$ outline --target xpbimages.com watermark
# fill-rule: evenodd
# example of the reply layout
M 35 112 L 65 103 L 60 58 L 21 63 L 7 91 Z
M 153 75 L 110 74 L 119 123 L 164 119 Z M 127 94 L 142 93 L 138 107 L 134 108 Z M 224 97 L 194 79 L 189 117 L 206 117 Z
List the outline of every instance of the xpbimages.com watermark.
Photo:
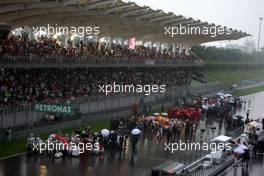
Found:
M 228 150 L 232 150 L 231 143 L 213 143 L 215 142 L 209 143 L 205 143 L 207 142 L 202 143 L 188 142 L 184 142 L 180 140 L 179 142 L 169 143 L 165 143 L 164 146 L 164 150 L 167 151 L 168 151 L 173 154 L 174 152 L 179 151 L 215 151 L 221 151 L 225 149 Z
M 165 26 L 164 29 L 164 34 L 173 37 L 175 37 L 179 35 L 208 35 L 213 38 L 214 38 L 220 35 L 231 35 L 232 32 L 231 29 L 225 27 L 219 26 L 221 27 L 213 26 L 185 26 L 181 24 L 178 26 Z
M 67 143 L 57 143 L 49 142 L 49 141 L 46 143 L 33 143 L 33 147 L 32 150 L 35 151 L 39 151 L 39 153 L 41 153 L 45 151 L 54 151 L 52 150 L 61 151 L 65 151 L 63 150 L 72 151 L 78 151 L 80 154 L 85 152 L 86 151 L 90 151 L 95 150 L 93 151 L 98 151 L 100 150 L 99 143 L 93 143 L 95 144 L 89 143 L 82 143 L 82 142 L 75 144 L 77 143 L 71 143 L 73 142 Z
M 164 93 L 166 90 L 166 85 L 136 85 L 130 84 L 132 85 L 125 84 L 127 85 L 122 84 L 118 84 L 115 82 L 112 83 L 114 84 L 99 85 L 99 93 L 105 93 L 103 94 L 108 95 L 111 93 L 144 93 L 144 95 L 149 95 L 152 93 Z
M 58 26 L 57 24 L 53 26 L 54 25 L 47 24 L 47 26 L 34 26 L 32 27 L 33 31 L 33 33 L 39 33 L 37 32 L 42 31 L 44 32 L 48 35 L 54 35 L 60 33 L 62 33 L 66 35 L 77 35 L 81 37 L 83 37 L 86 35 L 98 35 L 100 32 L 100 27 L 96 26 L 77 26 L 79 27 L 71 26 Z

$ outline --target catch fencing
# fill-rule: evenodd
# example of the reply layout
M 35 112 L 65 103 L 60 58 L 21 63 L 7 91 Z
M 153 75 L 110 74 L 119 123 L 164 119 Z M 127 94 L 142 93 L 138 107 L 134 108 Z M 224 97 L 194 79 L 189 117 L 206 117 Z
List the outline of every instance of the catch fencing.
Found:
M 57 57 L 50 56 L 52 57 L 45 57 L 23 56 L 5 56 L 0 58 L 0 63 L 3 68 L 41 68 L 45 67 L 46 68 L 51 67 L 49 68 L 56 67 L 71 67 L 69 68 L 76 67 L 111 67 L 116 66 L 123 67 L 149 67 L 157 66 L 180 67 L 186 67 L 203 66 L 204 64 L 201 60 L 187 59 L 161 59 L 156 58 L 156 59 L 151 58 L 147 59 L 125 58 L 94 57 L 90 58 L 81 56 L 70 57 L 70 56 Z
M 187 87 L 186 86 L 180 87 L 173 87 L 166 89 L 166 93 L 154 93 L 147 96 L 142 94 L 117 94 L 108 96 L 104 96 L 82 97 L 72 101 L 71 104 L 75 107 L 76 111 L 73 116 L 64 116 L 60 118 L 61 123 L 62 122 L 80 119 L 82 115 L 91 114 L 96 114 L 104 112 L 118 112 L 124 110 L 132 110 L 133 105 L 138 105 L 140 109 L 145 106 L 151 106 L 158 103 L 163 104 L 170 102 L 175 103 L 178 98 L 185 97 L 191 94 L 196 93 L 203 94 L 207 94 L 215 92 L 219 90 L 219 85 L 203 85 L 205 86 Z M 50 123 L 43 120 L 47 113 L 39 112 L 34 112 L 34 104 L 24 104 L 24 105 L 4 107 L 5 108 L 0 109 L 0 128 L 3 129 L 10 127 L 13 129 L 18 129 L 28 127 L 32 124 L 41 125 L 45 125 L 45 123 Z

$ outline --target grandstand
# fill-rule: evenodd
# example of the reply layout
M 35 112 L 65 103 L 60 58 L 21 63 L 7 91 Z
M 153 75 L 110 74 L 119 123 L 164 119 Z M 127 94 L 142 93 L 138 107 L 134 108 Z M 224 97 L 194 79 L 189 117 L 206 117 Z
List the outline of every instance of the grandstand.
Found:
M 236 40 L 249 35 L 244 32 L 186 17 L 172 13 L 166 13 L 161 10 L 154 10 L 147 6 L 142 7 L 132 2 L 125 2 L 118 0 L 20 0 L 11 1 L 2 0 L 0 4 L 1 53 L 0 60 L 1 67 L 0 80 L 0 106 L 3 110 L 2 115 L 1 128 L 14 127 L 27 124 L 31 121 L 38 122 L 43 113 L 22 115 L 18 122 L 15 117 L 19 115 L 17 109 L 23 109 L 23 114 L 31 112 L 33 103 L 51 103 L 65 102 L 70 103 L 77 102 L 78 111 L 83 114 L 91 112 L 128 107 L 140 102 L 146 103 L 158 101 L 165 97 L 170 97 L 170 102 L 174 99 L 176 94 L 186 95 L 193 79 L 204 82 L 202 75 L 199 70 L 204 61 L 189 50 L 192 46 L 207 42 L 223 40 Z M 175 90 L 172 94 L 155 95 L 147 98 L 142 94 L 128 100 L 121 101 L 124 95 L 116 95 L 109 101 L 102 102 L 99 97 L 103 97 L 98 92 L 98 84 L 109 84 L 113 82 L 136 84 L 165 84 L 169 90 Z M 223 34 L 213 37 L 209 34 L 189 35 L 166 35 L 165 28 L 170 27 L 181 27 L 179 26 L 200 28 L 228 29 L 229 34 Z M 48 25 L 70 27 L 90 26 L 91 35 L 84 34 L 80 36 L 63 33 L 56 33 L 52 35 L 36 33 L 34 28 Z M 88 105 L 76 100 L 84 97 L 89 99 Z M 130 39 L 135 39 L 137 42 L 133 49 L 130 48 Z
M 181 15 L 176 15 L 172 13 L 166 13 L 161 10 L 153 10 L 149 7 L 141 7 L 131 1 L 127 3 L 119 0 L 35 0 L 19 0 L 13 1 L 3 0 L 0 2 L 1 6 L 1 15 L 0 22 L 3 23 L 9 24 L 16 27 L 23 26 L 42 26 L 47 24 L 73 26 L 87 26 L 92 25 L 99 26 L 101 30 L 100 35 L 105 36 L 128 38 L 132 36 L 136 37 L 139 40 L 143 40 L 172 43 L 190 46 L 212 41 L 238 39 L 247 36 L 248 34 L 232 29 L 231 30 L 231 35 L 222 35 L 212 38 L 208 35 L 190 36 L 178 36 L 174 38 L 164 35 L 164 27 L 168 25 L 177 25 L 181 24 L 185 26 L 197 26 L 201 27 L 208 26 L 215 26 L 218 28 L 222 26 L 184 17 Z

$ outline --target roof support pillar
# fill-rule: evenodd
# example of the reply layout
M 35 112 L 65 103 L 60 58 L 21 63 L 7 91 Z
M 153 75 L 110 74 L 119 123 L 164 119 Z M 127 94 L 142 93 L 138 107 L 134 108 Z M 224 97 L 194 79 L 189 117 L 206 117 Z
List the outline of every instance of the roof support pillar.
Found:
M 188 57 L 189 53 L 189 46 L 186 46 L 185 52 L 185 56 L 186 54 Z
M 68 49 L 67 48 L 69 47 L 69 43 L 67 42 L 71 39 L 70 38 L 69 34 L 64 34 L 65 36 L 64 48 Z
M 34 38 L 34 36 L 33 31 L 31 27 L 26 26 L 25 28 L 24 28 L 27 33 L 28 33 L 28 37 L 29 41 L 33 40 Z
M 180 43 L 179 48 L 179 54 L 182 54 L 183 50 L 183 47 Z

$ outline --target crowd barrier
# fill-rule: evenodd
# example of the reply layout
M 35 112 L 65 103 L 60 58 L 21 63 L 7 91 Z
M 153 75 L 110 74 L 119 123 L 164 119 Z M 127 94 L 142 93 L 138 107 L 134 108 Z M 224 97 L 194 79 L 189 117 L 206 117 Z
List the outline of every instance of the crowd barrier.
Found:
M 172 66 L 183 67 L 202 66 L 203 62 L 199 60 L 187 59 L 155 59 L 151 58 L 147 59 L 143 59 L 115 58 L 95 57 L 91 58 L 83 57 L 71 57 L 67 56 L 61 57 L 44 57 L 22 56 L 2 56 L 0 59 L 0 64 L 4 67 L 24 67 L 22 68 L 29 67 L 33 67 L 31 68 L 38 67 L 64 67 L 62 66 L 69 67 L 91 67 L 114 66 L 127 66 L 132 67 L 136 66 L 145 67 L 151 66 L 150 67 L 158 65 L 159 66 Z
M 142 94 L 137 94 L 133 93 L 127 94 L 116 94 L 109 96 L 101 96 L 85 97 L 81 97 L 69 103 L 75 107 L 76 111 L 73 116 L 65 116 L 61 121 L 67 121 L 79 119 L 81 115 L 104 112 L 117 111 L 126 108 L 132 111 L 133 104 L 137 104 L 141 107 L 144 105 L 150 105 L 156 103 L 176 102 L 177 98 L 184 97 L 192 93 L 196 93 L 205 94 L 213 92 L 219 90 L 219 85 L 203 85 L 205 86 L 194 87 L 190 88 L 185 86 L 179 87 L 173 87 L 167 88 L 165 93 L 154 93 L 147 96 Z M 44 117 L 48 113 L 34 111 L 34 104 L 23 104 L 25 105 L 2 107 L 0 110 L 0 128 L 5 129 L 9 127 L 18 129 L 19 128 L 24 128 L 25 126 L 29 126 L 33 123 L 41 123 Z M 57 103 L 66 103 L 62 101 Z

